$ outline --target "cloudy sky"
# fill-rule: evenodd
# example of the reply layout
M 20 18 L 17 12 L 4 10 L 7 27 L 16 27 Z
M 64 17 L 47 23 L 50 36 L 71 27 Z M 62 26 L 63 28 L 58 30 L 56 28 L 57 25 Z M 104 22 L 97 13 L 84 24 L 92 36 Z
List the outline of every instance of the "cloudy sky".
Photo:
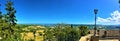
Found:
M 17 11 L 16 16 L 16 17 L 18 21 L 17 23 L 62 23 L 77 24 L 94 24 L 94 14 L 93 10 L 97 8 L 99 10 L 97 16 L 97 24 L 112 24 L 117 25 L 115 24 L 120 24 L 120 14 L 119 10 L 120 10 L 118 2 L 118 0 L 11 0 L 14 2 L 14 6 Z M 4 0 L 0 0 L 0 4 L 2 4 L 0 8 L 3 10 L 1 10 L 5 15 L 5 10 L 4 10 L 6 1 Z
M 105 24 L 112 25 L 110 24 L 116 25 L 120 24 L 120 12 L 117 10 L 116 10 L 112 12 L 109 17 L 105 18 L 97 17 L 97 22 L 101 24 Z

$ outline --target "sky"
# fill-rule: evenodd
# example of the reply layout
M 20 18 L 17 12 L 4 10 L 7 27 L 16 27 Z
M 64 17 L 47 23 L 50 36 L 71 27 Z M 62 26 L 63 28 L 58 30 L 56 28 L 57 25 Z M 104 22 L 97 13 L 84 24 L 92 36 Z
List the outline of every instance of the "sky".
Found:
M 94 24 L 94 9 L 98 9 L 97 18 L 97 24 L 108 24 L 112 25 L 110 24 L 116 25 L 120 24 L 120 15 L 119 8 L 120 10 L 118 0 L 12 0 L 14 3 L 14 8 L 16 9 L 17 13 L 16 12 L 16 17 L 18 21 L 16 22 L 19 24 L 39 24 L 46 23 L 44 24 L 49 23 L 60 23 L 75 24 Z M 4 0 L 0 0 L 1 8 L 0 6 L 1 11 L 5 14 L 6 12 L 4 8 L 5 8 L 6 1 Z

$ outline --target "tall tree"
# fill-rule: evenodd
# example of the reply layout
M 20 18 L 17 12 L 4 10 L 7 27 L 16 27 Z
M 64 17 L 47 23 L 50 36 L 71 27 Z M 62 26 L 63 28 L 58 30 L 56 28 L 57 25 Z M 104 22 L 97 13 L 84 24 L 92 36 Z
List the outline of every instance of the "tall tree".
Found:
M 5 8 L 7 12 L 8 20 L 7 20 L 9 24 L 14 26 L 15 24 L 16 26 L 16 20 L 17 22 L 16 17 L 15 15 L 16 11 L 13 6 L 13 2 L 11 0 L 7 0 L 6 8 Z
M 11 0 L 7 0 L 7 3 L 5 4 L 6 8 L 5 9 L 7 13 L 5 14 L 3 19 L 4 21 L 4 26 L 5 30 L 4 28 L 5 32 L 8 32 L 4 34 L 6 34 L 5 37 L 6 35 L 5 39 L 7 36 L 7 39 L 5 40 L 14 41 L 15 37 L 14 34 L 15 36 L 15 31 L 14 33 L 15 29 L 16 28 L 14 28 L 16 24 L 16 20 L 17 22 L 16 17 L 15 15 L 16 11 L 13 6 L 13 2 Z
M 2 23 L 2 15 L 1 8 L 0 9 L 0 26 L 3 26 L 1 25 Z M 1 7 L 1 3 L 0 6 Z
M 0 37 L 2 37 L 2 15 L 1 8 L 0 9 Z M 1 7 L 1 3 L 0 6 Z

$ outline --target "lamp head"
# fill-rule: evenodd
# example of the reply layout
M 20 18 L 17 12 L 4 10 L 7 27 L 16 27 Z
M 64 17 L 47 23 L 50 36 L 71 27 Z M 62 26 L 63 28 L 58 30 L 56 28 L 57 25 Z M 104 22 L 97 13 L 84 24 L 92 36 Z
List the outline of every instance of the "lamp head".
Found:
M 94 9 L 94 13 L 97 14 L 98 10 L 99 9 Z

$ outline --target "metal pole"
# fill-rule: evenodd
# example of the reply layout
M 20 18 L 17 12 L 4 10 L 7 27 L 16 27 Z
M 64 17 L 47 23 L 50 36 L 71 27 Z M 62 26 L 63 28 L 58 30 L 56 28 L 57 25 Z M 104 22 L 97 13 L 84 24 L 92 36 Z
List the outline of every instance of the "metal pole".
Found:
M 95 36 L 96 34 L 96 13 L 95 15 Z
M 95 23 L 94 32 L 94 36 L 96 36 L 96 29 L 97 31 L 96 24 L 96 15 L 98 11 L 98 9 L 94 9 L 95 19 Z
M 96 36 L 96 13 L 95 15 L 95 23 L 94 32 L 94 36 Z

